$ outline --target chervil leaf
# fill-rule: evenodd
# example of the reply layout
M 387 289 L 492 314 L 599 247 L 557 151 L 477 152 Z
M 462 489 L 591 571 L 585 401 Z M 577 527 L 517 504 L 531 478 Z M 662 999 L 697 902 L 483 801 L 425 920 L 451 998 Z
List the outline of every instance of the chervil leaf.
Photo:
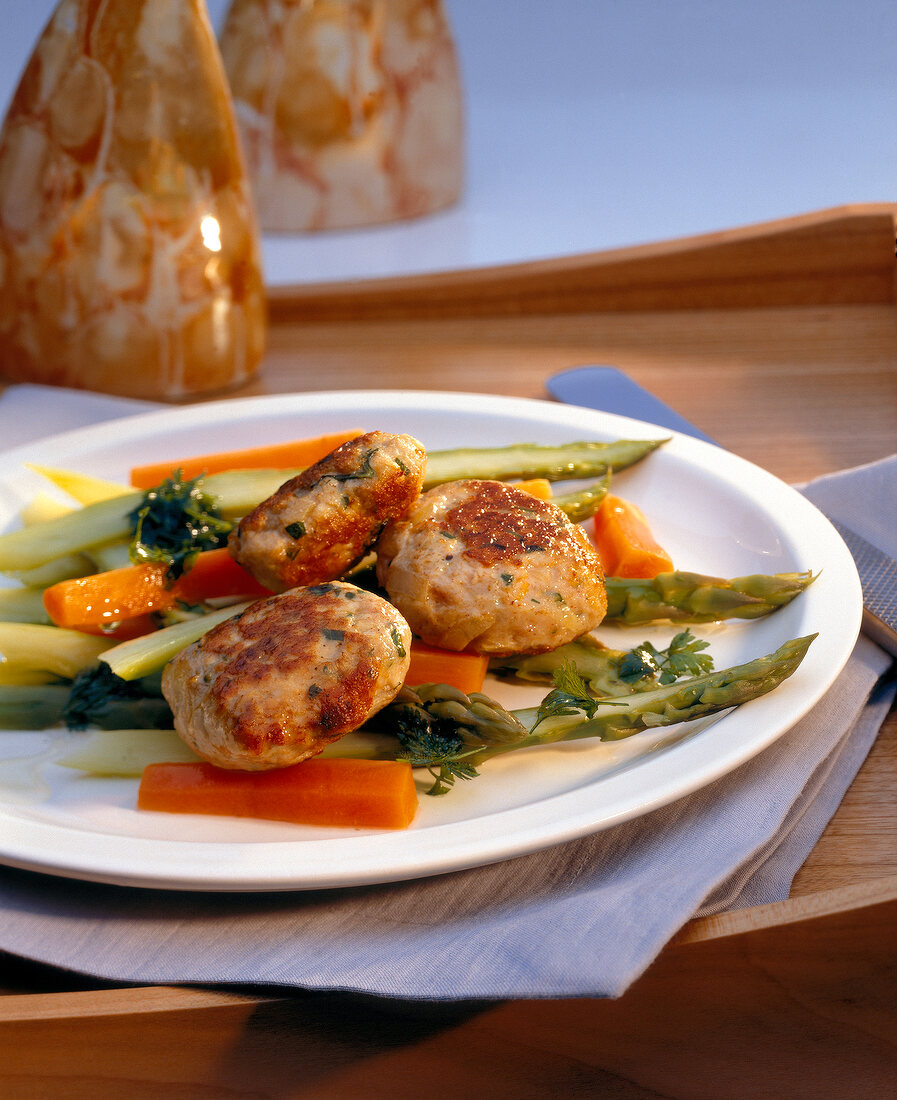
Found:
M 647 641 L 627 652 L 620 663 L 620 678 L 627 683 L 635 683 L 645 678 L 656 679 L 663 685 L 671 684 L 683 676 L 696 676 L 713 670 L 713 661 L 711 655 L 701 652 L 708 648 L 709 643 L 695 636 L 687 629 L 674 636 L 667 649 L 659 650 L 651 643 Z
M 684 676 L 696 676 L 713 670 L 713 661 L 711 655 L 701 652 L 709 647 L 709 643 L 692 635 L 687 629 L 674 636 L 667 650 L 668 655 L 663 674 L 670 675 L 675 679 Z M 662 674 L 661 683 L 673 682 L 664 679 Z
M 626 683 L 634 683 L 647 678 L 654 679 L 661 670 L 663 655 L 649 642 L 645 642 L 639 646 L 634 647 L 623 656 L 619 666 L 619 678 Z
M 465 747 L 459 733 L 448 724 L 432 717 L 421 707 L 410 705 L 396 705 L 392 710 L 401 751 L 396 758 L 408 762 L 415 768 L 426 768 L 434 778 L 434 785 L 426 792 L 431 795 L 447 794 L 457 779 L 465 780 L 475 778 L 478 774 L 475 767 L 465 758 L 471 756 L 473 751 Z
M 546 695 L 538 709 L 536 721 L 532 727 L 531 732 L 544 721 L 550 718 L 571 714 L 581 711 L 590 719 L 597 709 L 597 703 L 590 693 L 587 683 L 579 673 L 573 661 L 569 660 L 553 673 L 555 688 Z
M 567 659 L 553 674 L 555 688 L 572 696 L 589 699 L 589 689 L 586 681 L 580 674 L 575 663 L 572 659 Z

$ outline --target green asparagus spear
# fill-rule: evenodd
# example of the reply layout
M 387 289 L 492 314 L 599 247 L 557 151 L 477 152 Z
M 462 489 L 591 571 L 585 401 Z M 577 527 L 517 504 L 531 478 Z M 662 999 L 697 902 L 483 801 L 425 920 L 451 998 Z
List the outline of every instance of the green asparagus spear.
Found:
M 531 714 L 533 718 L 530 734 L 539 743 L 596 737 L 603 741 L 619 740 L 644 730 L 688 721 L 725 710 L 764 695 L 778 686 L 796 671 L 817 634 L 816 633 L 787 641 L 775 651 L 740 665 L 675 682 L 669 685 L 628 697 L 622 705 L 600 705 L 585 722 L 577 721 L 576 716 L 553 719 L 543 722 L 538 709 L 517 713 L 524 723 Z M 542 726 L 539 733 L 533 734 L 536 725 Z
M 430 793 L 444 794 L 457 778 L 473 778 L 481 762 L 508 751 L 561 741 L 594 738 L 604 741 L 619 740 L 645 730 L 688 721 L 725 710 L 769 693 L 797 670 L 816 634 L 788 641 L 772 653 L 737 666 L 675 682 L 667 686 L 613 700 L 577 698 L 564 692 L 560 706 L 551 692 L 541 707 L 509 712 L 487 696 L 477 693 L 468 696 L 446 685 L 425 685 L 414 690 L 404 688 L 395 702 L 382 712 L 380 718 L 394 721 L 402 748 L 401 758 L 409 759 L 414 766 L 428 768 L 437 779 Z
M 549 682 L 567 665 L 572 665 L 592 694 L 598 696 L 617 697 L 652 689 L 658 682 L 665 684 L 687 675 L 696 675 L 713 670 L 713 660 L 705 651 L 709 643 L 695 637 L 688 628 L 675 635 L 667 647 L 661 651 L 648 641 L 627 651 L 610 648 L 590 635 L 585 635 L 552 651 L 540 654 L 492 658 L 489 670 L 499 675 L 512 675 L 518 679 L 531 682 Z
M 518 479 L 545 478 L 552 481 L 599 476 L 606 471 L 616 471 L 635 464 L 661 446 L 666 440 L 621 440 L 607 443 L 589 441 L 557 445 L 518 444 L 496 448 L 464 448 L 428 452 L 424 489 L 450 481 L 464 479 L 509 480 Z
M 660 574 L 652 579 L 606 578 L 608 607 L 604 623 L 615 622 L 630 625 L 662 620 L 684 623 L 708 622 L 731 618 L 754 619 L 765 616 L 788 603 L 807 588 L 815 578 L 810 571 L 801 573 L 763 574 L 727 579 L 686 572 L 672 572 Z
M 602 480 L 583 489 L 565 494 L 559 494 L 552 497 L 552 503 L 561 508 L 572 522 L 580 522 L 592 516 L 597 511 L 608 492 L 610 481 L 609 471 Z

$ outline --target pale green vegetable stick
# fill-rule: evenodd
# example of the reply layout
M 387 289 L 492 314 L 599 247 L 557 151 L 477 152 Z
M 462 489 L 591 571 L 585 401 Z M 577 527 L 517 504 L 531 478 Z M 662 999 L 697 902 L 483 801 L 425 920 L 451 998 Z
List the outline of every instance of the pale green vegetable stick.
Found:
M 249 606 L 247 602 L 184 621 L 143 636 L 120 643 L 107 650 L 101 658 L 117 676 L 125 680 L 135 680 L 152 674 L 160 669 L 183 648 L 197 640 L 213 627 L 239 614 Z
M 14 682 L 16 674 L 48 673 L 61 678 L 71 679 L 84 668 L 95 663 L 102 654 L 114 645 L 109 639 L 49 625 L 18 622 L 0 622 L 0 657 L 5 672 L 10 673 L 7 682 Z

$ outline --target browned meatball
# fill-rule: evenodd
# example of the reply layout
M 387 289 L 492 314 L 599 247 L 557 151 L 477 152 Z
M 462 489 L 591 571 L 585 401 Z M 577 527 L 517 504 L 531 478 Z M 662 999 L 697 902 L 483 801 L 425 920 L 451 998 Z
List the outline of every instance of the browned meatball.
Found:
M 340 578 L 363 557 L 387 521 L 402 516 L 420 493 L 426 464 L 426 449 L 411 436 L 371 432 L 346 443 L 290 481 L 241 520 L 229 539 L 230 553 L 262 584 L 274 592 Z
M 404 519 L 389 524 L 377 544 L 379 581 L 422 641 L 451 650 L 470 650 L 490 654 L 535 653 L 551 650 L 599 625 L 607 609 L 604 578 L 598 554 L 584 532 L 555 505 L 500 482 L 467 480 L 449 483 L 424 493 Z
M 411 630 L 399 612 L 383 598 L 340 581 L 294 590 L 256 602 L 241 614 L 224 622 L 178 654 L 164 669 L 162 690 L 174 713 L 176 731 L 201 757 L 223 768 L 260 771 L 294 764 L 316 754 L 391 701 L 402 686 L 410 659 Z

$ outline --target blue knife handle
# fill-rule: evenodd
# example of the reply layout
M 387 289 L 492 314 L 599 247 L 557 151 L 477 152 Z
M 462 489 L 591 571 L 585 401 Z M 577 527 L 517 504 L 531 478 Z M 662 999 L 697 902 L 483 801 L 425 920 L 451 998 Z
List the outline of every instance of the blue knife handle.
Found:
M 715 444 L 714 440 L 693 425 L 671 408 L 615 367 L 595 365 L 578 367 L 559 373 L 548 380 L 546 387 L 549 393 L 559 401 L 642 420 Z

